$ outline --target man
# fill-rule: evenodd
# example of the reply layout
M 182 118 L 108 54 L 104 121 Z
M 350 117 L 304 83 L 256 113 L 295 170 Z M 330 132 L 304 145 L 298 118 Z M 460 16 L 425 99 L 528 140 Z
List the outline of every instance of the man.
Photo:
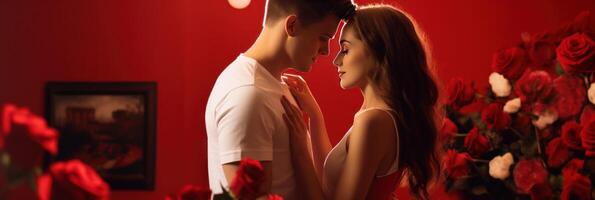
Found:
M 267 0 L 266 9 L 262 31 L 251 47 L 228 66 L 218 77 L 208 100 L 205 117 L 208 140 L 208 156 L 209 184 L 215 194 L 222 192 L 221 186 L 228 187 L 234 177 L 241 159 L 247 157 L 261 161 L 265 172 L 265 182 L 260 194 L 275 193 L 289 200 L 297 199 L 296 185 L 289 144 L 288 131 L 282 117 L 284 111 L 280 101 L 282 95 L 293 100 L 288 88 L 281 82 L 281 74 L 289 68 L 304 72 L 308 72 L 318 55 L 329 55 L 328 42 L 335 35 L 339 22 L 354 12 L 355 8 L 351 0 Z

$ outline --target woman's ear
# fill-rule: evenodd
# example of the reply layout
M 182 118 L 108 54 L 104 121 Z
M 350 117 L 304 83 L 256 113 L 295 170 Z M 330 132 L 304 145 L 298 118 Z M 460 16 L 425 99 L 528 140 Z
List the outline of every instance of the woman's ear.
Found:
M 290 15 L 285 18 L 285 31 L 288 36 L 293 37 L 296 35 L 297 31 L 297 22 L 298 24 L 297 16 L 295 15 Z

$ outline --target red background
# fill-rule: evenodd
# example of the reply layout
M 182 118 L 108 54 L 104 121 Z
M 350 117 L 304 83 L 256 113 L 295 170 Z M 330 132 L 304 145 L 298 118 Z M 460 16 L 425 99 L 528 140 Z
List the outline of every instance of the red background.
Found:
M 207 185 L 206 139 L 203 114 L 208 96 L 218 74 L 240 53 L 247 49 L 259 33 L 265 0 L 253 0 L 250 6 L 242 10 L 233 9 L 225 0 L 194 1 L 190 0 L 165 1 L 151 0 L 120 1 L 114 0 L 91 1 L 65 0 L 50 1 L 20 0 L 18 1 L 0 1 L 0 102 L 11 102 L 31 108 L 35 113 L 43 114 L 43 88 L 46 81 L 157 81 L 158 88 L 156 190 L 152 191 L 114 191 L 112 199 L 162 199 L 168 193 L 175 192 L 186 183 Z M 429 37 L 440 78 L 445 82 L 450 78 L 457 76 L 478 82 L 481 87 L 486 85 L 492 53 L 501 48 L 517 44 L 522 32 L 535 33 L 556 27 L 572 19 L 582 10 L 595 11 L 595 0 L 531 0 L 517 1 L 511 0 L 489 1 L 464 0 L 454 1 L 428 0 L 400 0 L 399 5 L 413 15 Z M 331 56 L 319 60 L 311 73 L 305 75 L 325 114 L 332 143 L 338 142 L 350 124 L 354 113 L 362 101 L 358 90 L 342 91 L 339 87 L 335 67 L 330 63 L 338 48 L 334 39 L 331 45 Z M 357 1 L 360 5 L 376 1 Z M 394 1 L 383 1 L 397 5 Z

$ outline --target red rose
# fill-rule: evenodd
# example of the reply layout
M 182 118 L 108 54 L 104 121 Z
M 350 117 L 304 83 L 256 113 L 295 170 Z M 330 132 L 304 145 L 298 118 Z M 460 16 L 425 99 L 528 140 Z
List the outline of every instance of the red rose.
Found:
M 477 128 L 473 128 L 466 136 L 464 141 L 464 145 L 467 150 L 470 154 L 474 156 L 478 156 L 484 153 L 489 150 L 490 146 L 488 138 L 480 134 Z
M 267 196 L 267 200 L 283 200 L 283 198 L 281 196 L 272 194 L 270 194 Z
M 563 200 L 591 200 L 591 186 L 592 188 L 591 182 L 589 178 L 576 171 L 569 170 L 563 173 L 563 182 L 562 191 L 559 197 Z
M 17 111 L 17 107 L 11 104 L 4 104 L 2 108 L 2 128 L 0 134 L 0 149 L 4 148 L 4 141 L 6 136 L 10 134 L 13 117 L 12 118 L 13 114 Z
M 595 49 L 594 44 L 591 38 L 587 35 L 583 33 L 577 33 L 573 35 L 564 39 L 561 43 L 557 49 L 557 53 L 558 59 L 564 70 L 569 73 L 590 73 L 595 72 Z
M 198 186 L 190 185 L 185 185 L 182 189 L 177 196 L 176 200 L 210 200 L 211 194 L 211 190 L 207 187 Z
M 595 34 L 595 28 L 594 30 L 595 24 L 595 18 L 592 16 L 590 11 L 583 11 L 577 15 L 574 20 L 570 25 L 572 32 L 570 32 L 570 34 L 579 32 L 591 34 L 591 37 L 595 37 L 592 35 Z
M 584 124 L 585 124 L 593 120 L 595 120 L 595 106 L 591 105 L 587 105 L 583 110 L 581 115 L 580 118 L 580 122 L 583 126 L 584 128 Z
M 551 98 L 553 93 L 552 80 L 548 73 L 544 71 L 532 71 L 524 74 L 518 81 L 515 85 L 515 93 L 520 97 L 523 104 L 528 104 L 536 102 L 542 102 Z
M 595 120 L 590 120 L 589 122 L 583 123 L 582 124 L 583 128 L 581 132 L 581 135 L 582 147 L 586 150 L 585 155 L 589 157 L 595 157 Z
M 460 108 L 459 111 L 462 115 L 468 116 L 472 114 L 473 113 L 480 113 L 487 105 L 484 100 L 477 100 L 467 105 Z
M 562 26 L 558 29 L 550 32 L 541 33 L 536 35 L 535 38 L 539 38 L 541 40 L 546 41 L 555 45 L 558 45 L 562 40 L 564 38 L 576 33 L 589 33 L 593 37 L 593 27 L 595 27 L 595 20 L 593 20 L 589 11 L 584 11 L 575 18 L 573 22 L 566 24 Z
M 39 144 L 45 150 L 54 155 L 57 153 L 57 146 L 58 132 L 52 128 L 48 127 L 46 122 L 43 118 L 31 113 L 27 108 L 18 108 L 11 104 L 6 104 L 3 106 L 2 123 L 2 135 L 0 135 L 0 148 L 3 148 L 4 144 L 4 138 L 11 134 L 13 132 L 27 132 L 17 134 L 27 134 L 29 138 Z M 18 128 L 19 127 L 24 127 L 24 129 Z
M 57 162 L 51 165 L 48 174 L 42 176 L 38 178 L 38 194 L 41 199 L 72 199 L 76 200 L 93 199 L 109 199 L 110 191 L 109 187 L 93 169 L 85 164 L 78 160 L 71 160 L 66 162 Z
M 548 181 L 548 171 L 544 167 L 540 160 L 521 160 L 516 166 L 514 172 L 514 178 L 515 184 L 519 193 L 529 194 L 532 189 L 535 185 L 544 184 Z
M 564 143 L 565 144 L 570 148 L 577 150 L 583 150 L 580 135 L 582 127 L 579 124 L 572 120 L 571 120 L 567 122 L 562 126 L 562 133 L 561 137 Z
M 465 176 L 469 173 L 469 163 L 471 160 L 471 158 L 468 153 L 458 153 L 454 150 L 453 149 L 449 149 L 446 156 L 443 161 L 444 170 L 448 176 L 455 179 L 460 177 Z
M 556 45 L 550 41 L 537 35 L 537 37 L 533 37 L 528 41 L 524 45 L 527 50 L 529 57 L 529 65 L 532 69 L 537 70 L 544 70 L 550 72 L 555 72 L 554 66 L 554 62 L 556 57 Z
M 265 194 L 261 194 L 260 189 L 261 186 L 265 180 L 264 174 L 264 170 L 262 166 L 259 161 L 246 158 L 242 160 L 234 178 L 229 188 L 238 199 L 252 199 Z
M 37 178 L 37 195 L 39 200 L 50 200 L 52 193 L 51 191 L 52 187 L 52 179 L 51 175 L 47 174 L 43 174 Z
M 578 77 L 568 75 L 564 75 L 559 77 L 554 80 L 554 88 L 557 94 L 558 94 L 555 101 L 555 107 L 557 111 L 559 118 L 563 119 L 567 118 L 572 117 L 580 112 L 584 102 L 586 98 L 586 90 L 582 79 Z
M 495 103 L 491 103 L 493 104 L 490 104 L 482 111 L 481 116 L 482 119 L 486 124 L 488 128 L 498 130 L 503 130 L 509 127 L 510 127 L 512 121 L 510 116 L 509 114 L 504 112 L 503 110 L 503 106 L 501 104 Z
M 444 118 L 442 126 L 439 133 L 440 133 L 439 138 L 440 141 L 447 141 L 451 139 L 457 132 L 458 134 L 458 129 L 456 125 L 449 119 L 448 118 Z
M 529 48 L 531 42 L 536 41 L 540 41 L 548 43 L 554 45 L 554 57 L 556 53 L 556 47 L 560 42 L 562 37 L 565 37 L 560 35 L 560 33 L 552 32 L 543 32 L 541 33 L 537 33 L 530 37 L 524 37 L 524 35 L 522 35 L 523 40 L 524 44 L 522 45 L 526 48 Z
M 551 167 L 556 168 L 560 167 L 563 163 L 569 159 L 571 155 L 569 150 L 560 137 L 557 137 L 549 142 L 546 148 L 546 154 L 548 157 L 548 165 Z
M 450 80 L 447 86 L 447 91 L 448 95 L 447 104 L 452 106 L 455 110 L 470 103 L 474 100 L 475 96 L 475 87 L 473 82 L 469 83 L 465 83 L 459 78 L 454 78 Z
M 562 171 L 563 174 L 567 173 L 571 173 L 579 171 L 584 168 L 584 160 L 579 159 L 575 158 L 574 158 L 566 164 Z
M 510 80 L 517 80 L 525 72 L 527 60 L 526 59 L 526 51 L 518 47 L 513 47 L 511 48 L 501 50 L 494 54 L 491 65 L 492 69 L 505 77 Z
M 553 191 L 551 185 L 546 180 L 546 182 L 534 185 L 531 189 L 530 194 L 532 200 L 539 200 L 548 199 L 552 199 L 553 195 Z
M 589 156 L 590 157 L 595 156 L 595 106 L 589 105 L 584 108 L 580 118 L 580 122 L 582 127 L 580 138 L 581 137 L 582 146 L 586 151 L 585 155 Z
M 541 139 L 548 139 L 554 136 L 554 131 L 552 127 L 547 127 L 545 128 L 540 130 L 538 129 L 537 131 Z

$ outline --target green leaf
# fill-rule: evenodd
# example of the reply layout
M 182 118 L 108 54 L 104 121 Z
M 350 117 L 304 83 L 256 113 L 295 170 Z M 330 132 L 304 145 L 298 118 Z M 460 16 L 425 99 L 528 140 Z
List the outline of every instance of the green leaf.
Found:
M 565 73 L 560 63 L 556 60 L 556 63 L 555 68 L 556 72 L 558 75 L 562 75 L 565 74 Z

